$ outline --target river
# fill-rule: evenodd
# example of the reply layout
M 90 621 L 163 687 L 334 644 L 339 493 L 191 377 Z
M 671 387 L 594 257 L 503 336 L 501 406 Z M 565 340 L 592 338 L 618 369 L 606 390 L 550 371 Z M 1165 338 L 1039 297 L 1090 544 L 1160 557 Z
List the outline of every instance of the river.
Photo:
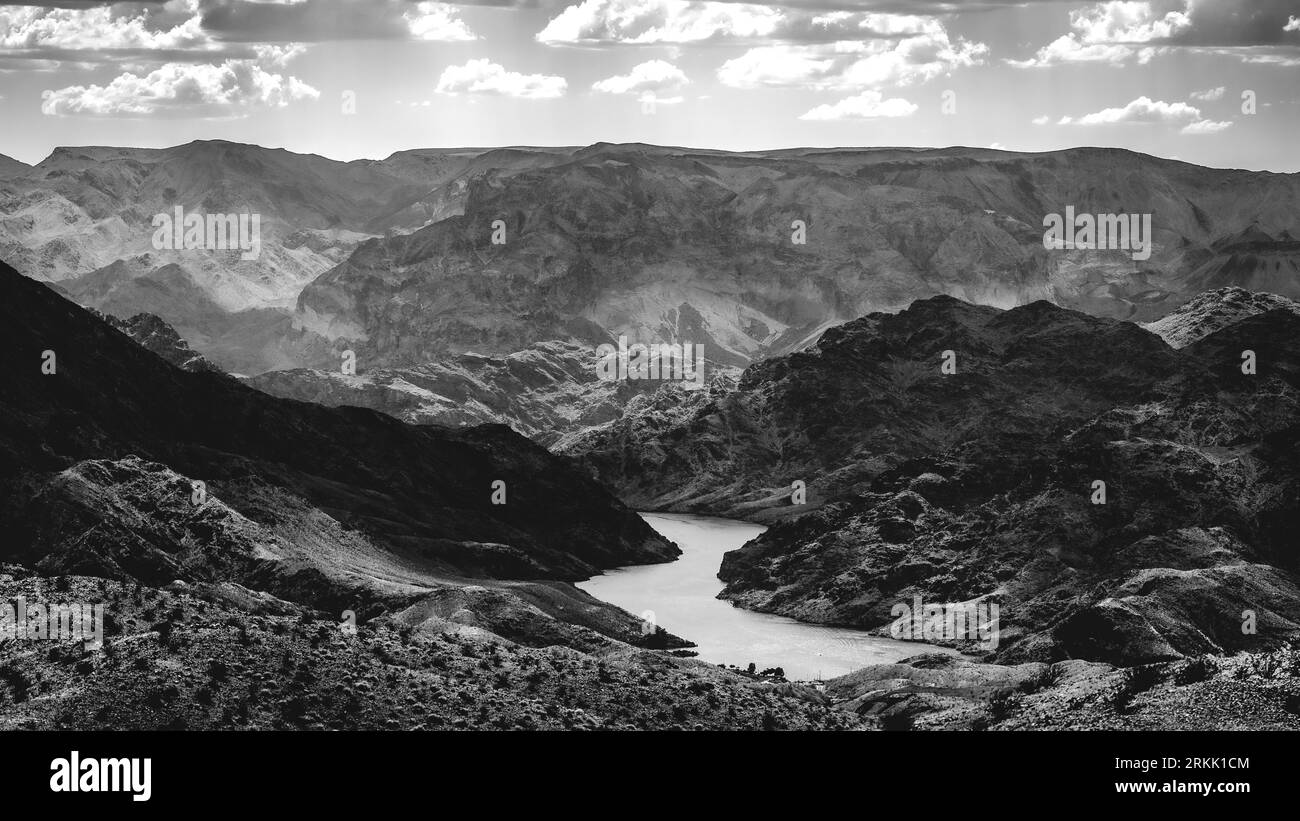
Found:
M 652 610 L 655 622 L 669 632 L 696 643 L 700 660 L 744 667 L 752 661 L 759 670 L 780 666 L 790 680 L 815 680 L 838 676 L 871 664 L 887 663 L 925 652 L 952 652 L 917 642 L 904 642 L 869 635 L 854 629 L 816 625 L 742 609 L 716 597 L 724 585 L 716 576 L 725 552 L 738 548 L 766 528 L 746 522 L 693 515 L 642 513 L 642 517 L 658 532 L 679 545 L 683 552 L 677 560 L 669 563 L 617 568 L 576 585 L 596 597 L 638 615 Z

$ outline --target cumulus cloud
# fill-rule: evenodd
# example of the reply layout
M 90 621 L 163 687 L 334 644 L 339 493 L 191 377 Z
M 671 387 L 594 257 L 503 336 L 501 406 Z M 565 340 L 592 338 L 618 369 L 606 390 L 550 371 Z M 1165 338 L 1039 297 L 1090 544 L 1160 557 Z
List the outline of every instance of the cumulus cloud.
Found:
M 220 65 L 198 64 L 167 64 L 142 76 L 131 72 L 123 73 L 106 85 L 78 85 L 43 92 L 41 109 L 44 114 L 54 116 L 132 117 L 167 116 L 229 117 L 243 115 L 256 108 L 283 107 L 292 102 L 319 98 L 319 91 L 296 78 L 266 71 L 256 60 L 228 60 Z
M 216 50 L 220 47 L 201 26 L 197 15 L 175 17 L 161 9 L 143 7 L 129 10 L 110 6 L 92 6 L 77 8 L 22 6 L 0 6 L 0 49 L 9 57 L 55 58 L 79 52 L 98 54 L 109 52 L 138 53 L 187 50 Z
M 1042 115 L 1033 119 L 1032 124 L 1041 126 L 1042 125 L 1046 125 L 1051 119 L 1046 115 Z
M 613 76 L 596 82 L 592 85 L 593 90 L 606 93 L 621 94 L 635 93 L 642 96 L 651 95 L 657 100 L 659 94 L 671 94 L 679 91 L 690 82 L 685 74 L 671 63 L 661 60 L 651 60 L 634 66 L 628 74 Z
M 908 37 L 932 31 L 938 24 L 934 18 L 918 15 L 840 11 L 824 12 L 773 5 L 705 0 L 584 0 L 561 11 L 536 35 L 537 41 L 552 45 L 689 44 L 716 42 L 831 42 L 839 40 Z
M 835 103 L 820 105 L 800 116 L 800 120 L 849 120 L 906 117 L 918 111 L 918 106 L 903 98 L 893 98 L 885 99 L 879 91 L 869 90 L 860 94 L 843 99 Z
M 1153 9 L 1150 3 L 1116 0 L 1069 11 L 1071 32 L 1060 37 L 1038 50 L 1034 57 L 1022 61 L 1008 60 L 1012 65 L 1019 67 L 1044 67 L 1063 63 L 1102 62 L 1118 63 L 1136 55 L 1139 62 L 1146 63 L 1161 50 L 1151 42 L 1166 39 L 1191 25 L 1190 17 L 1182 11 L 1170 10 L 1162 14 Z
M 1033 57 L 1023 60 L 1007 59 L 1008 64 L 1024 68 L 1038 68 L 1069 63 L 1106 62 L 1117 64 L 1133 59 L 1143 64 L 1174 49 L 1188 49 L 1208 54 L 1232 56 L 1245 62 L 1300 65 L 1300 38 L 1291 37 L 1289 10 L 1295 10 L 1293 0 L 1110 0 L 1068 12 L 1071 31 L 1039 49 Z
M 1232 123 L 1229 121 L 1214 121 L 1206 119 L 1196 121 L 1188 124 L 1182 128 L 1180 133 L 1191 135 L 1208 134 L 1217 133 L 1231 127 Z
M 567 89 L 567 82 L 563 77 L 537 74 L 525 74 L 509 71 L 485 58 L 472 59 L 460 66 L 451 66 L 444 70 L 435 89 L 438 93 L 449 94 L 494 95 L 536 99 L 561 97 Z
M 1226 88 L 1222 86 L 1219 87 L 1193 92 L 1189 95 L 1191 99 L 1202 101 L 1216 101 L 1222 98 L 1225 94 Z
M 1227 121 L 1214 121 L 1204 118 L 1199 108 L 1183 102 L 1168 103 L 1142 96 L 1121 107 L 1112 107 L 1076 118 L 1064 116 L 1057 123 L 1061 125 L 1095 126 L 1128 123 L 1147 124 L 1157 123 L 1182 125 L 1181 134 L 1209 134 L 1224 130 L 1233 124 Z
M 351 39 L 387 39 L 463 41 L 476 39 L 452 4 L 409 0 L 168 0 L 164 2 L 61 3 L 0 5 L 0 50 L 6 58 L 94 65 L 110 62 L 197 62 L 255 57 L 253 43 L 271 44 Z
M 981 64 L 988 50 L 986 45 L 959 39 L 954 42 L 936 20 L 927 29 L 914 35 L 828 43 L 767 45 L 749 49 L 745 54 L 726 62 L 718 69 L 717 76 L 724 85 L 740 88 L 776 87 L 798 87 L 822 90 L 853 90 L 887 84 L 902 85 L 928 80 L 956 69 Z
M 1283 28 L 1283 32 L 1293 32 L 1300 31 L 1300 17 L 1293 16 L 1289 16 L 1287 22 Z

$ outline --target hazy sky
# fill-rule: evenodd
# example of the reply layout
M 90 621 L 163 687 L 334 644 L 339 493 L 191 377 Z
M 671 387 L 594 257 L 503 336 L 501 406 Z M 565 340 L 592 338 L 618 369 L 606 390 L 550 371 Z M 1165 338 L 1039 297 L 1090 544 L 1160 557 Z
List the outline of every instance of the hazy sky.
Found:
M 29 2 L 0 6 L 0 153 L 36 163 L 58 145 L 166 146 L 215 137 L 352 160 L 417 147 L 586 144 L 604 140 L 733 149 L 839 145 L 982 146 L 1035 151 L 1082 145 L 1117 146 L 1212 166 L 1300 172 L 1300 0 L 1155 0 L 1151 2 L 794 0 L 782 5 L 692 0 L 486 0 L 477 4 L 374 0 L 158 0 L 154 2 Z

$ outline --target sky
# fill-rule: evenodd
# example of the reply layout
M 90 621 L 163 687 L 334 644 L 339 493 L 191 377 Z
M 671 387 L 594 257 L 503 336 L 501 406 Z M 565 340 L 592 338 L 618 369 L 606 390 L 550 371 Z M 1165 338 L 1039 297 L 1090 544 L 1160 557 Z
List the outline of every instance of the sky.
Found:
M 459 4 L 410 0 L 156 0 L 149 2 L 24 2 L 0 7 L 0 153 L 34 164 L 62 145 L 165 147 L 200 139 L 226 139 L 346 160 L 383 157 L 403 149 L 458 146 L 585 145 L 604 140 L 744 151 L 801 146 L 973 146 L 1037 152 L 1084 145 L 1121 147 L 1208 166 L 1298 172 L 1300 162 L 1300 0 L 1152 0 L 1148 2 L 1069 2 L 1065 0 L 792 0 L 780 5 L 707 0 L 484 0 Z

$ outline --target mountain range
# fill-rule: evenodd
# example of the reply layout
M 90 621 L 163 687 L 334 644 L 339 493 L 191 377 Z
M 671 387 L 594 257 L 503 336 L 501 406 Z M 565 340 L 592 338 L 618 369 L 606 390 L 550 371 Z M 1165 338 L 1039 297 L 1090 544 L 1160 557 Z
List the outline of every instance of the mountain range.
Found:
M 936 293 L 1005 308 L 1042 298 L 1104 317 L 1156 321 L 1199 292 L 1233 285 L 1297 298 L 1298 175 L 1205 168 L 1116 149 L 1084 148 L 1037 154 L 975 149 L 800 149 L 739 153 L 633 144 L 597 144 L 583 148 L 427 149 L 350 162 L 220 141 L 202 141 L 166 149 L 60 148 L 36 166 L 0 180 L 0 253 L 35 277 L 56 282 L 76 301 L 124 317 L 143 312 L 159 315 L 219 366 L 241 375 L 296 368 L 331 369 L 342 350 L 354 350 L 362 369 L 418 366 L 463 352 L 502 357 L 551 340 L 591 347 L 612 335 L 701 343 L 719 364 L 738 366 L 807 346 L 826 328 L 874 311 L 895 310 Z M 264 249 L 257 260 L 240 260 L 237 252 L 160 251 L 152 247 L 152 216 L 179 207 L 199 213 L 261 213 Z M 1043 218 L 1071 207 L 1079 213 L 1152 214 L 1154 253 L 1144 262 L 1123 251 L 1050 250 L 1043 248 Z
M 35 659 L 0 645 L 0 726 L 182 726 L 405 726 L 402 703 L 357 706 L 381 675 L 392 698 L 430 705 L 434 725 L 667 726 L 1044 726 L 1070 711 L 1090 726 L 1114 726 L 1146 687 L 1162 726 L 1176 726 L 1186 687 L 1215 687 L 1273 661 L 1300 632 L 1300 564 L 1291 545 L 1300 491 L 1300 224 L 1300 176 L 1212 169 L 1106 148 L 1031 154 L 971 149 L 805 149 L 736 153 L 643 145 L 411 151 L 348 163 L 214 140 L 166 149 L 60 148 L 36 167 L 0 162 L 0 248 L 28 277 L 0 263 L 0 356 L 11 380 L 0 397 L 0 524 L 12 537 L 0 557 L 0 590 L 23 596 L 48 584 L 113 601 L 124 637 L 102 658 Z M 995 648 L 939 637 L 967 657 L 920 656 L 832 681 L 825 692 L 681 658 L 691 638 L 671 635 L 580 591 L 571 583 L 616 566 L 671 561 L 681 552 L 632 511 L 690 512 L 750 519 L 770 528 L 721 561 L 722 598 L 749 609 L 887 634 L 898 601 L 997 603 L 1003 615 Z M 708 364 L 703 385 L 599 379 L 594 350 L 619 338 L 701 344 Z M 176 207 L 201 213 L 260 212 L 263 253 L 156 250 L 151 217 Z M 1044 248 L 1043 217 L 1064 211 L 1152 215 L 1152 254 Z M 137 687 L 131 670 L 170 670 L 176 656 L 242 664 L 248 699 L 224 701 L 226 671 L 199 686 L 158 673 Z M 1232 722 L 1286 725 L 1300 710 L 1269 682 L 1257 682 Z M 370 649 L 363 654 L 313 622 L 353 613 Z M 278 675 L 306 688 L 274 692 L 274 711 L 249 717 L 265 679 Z M 116 706 L 113 688 L 138 691 L 139 710 Z

